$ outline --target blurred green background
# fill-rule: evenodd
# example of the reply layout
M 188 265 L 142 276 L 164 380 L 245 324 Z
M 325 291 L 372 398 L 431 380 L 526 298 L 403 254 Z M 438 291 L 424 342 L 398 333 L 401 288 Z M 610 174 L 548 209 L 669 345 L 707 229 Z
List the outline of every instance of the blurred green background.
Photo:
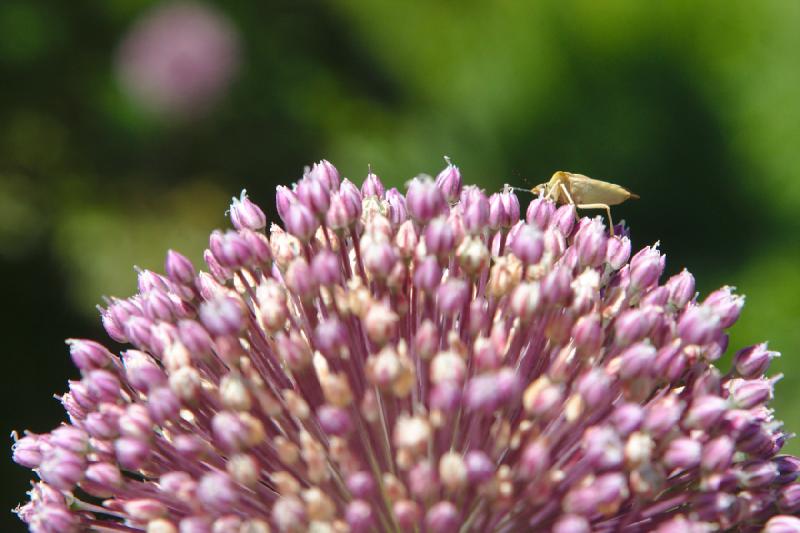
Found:
M 175 247 L 198 261 L 209 231 L 224 224 L 228 200 L 243 188 L 273 216 L 274 185 L 297 180 L 304 166 L 325 156 L 350 178 L 361 180 L 369 163 L 387 184 L 398 186 L 419 172 L 436 173 L 448 154 L 469 181 L 494 190 L 506 182 L 525 187 L 542 181 L 559 168 L 622 183 L 643 198 L 618 208 L 615 215 L 628 220 L 636 248 L 661 240 L 671 274 L 686 266 L 696 275 L 701 294 L 728 283 L 748 296 L 745 312 L 733 331 L 732 349 L 764 340 L 784 354 L 771 369 L 786 374 L 777 391 L 776 409 L 791 431 L 800 431 L 800 156 L 800 3 L 791 1 L 719 2 L 406 0 L 402 2 L 344 0 L 283 2 L 232 0 L 216 4 L 214 17 L 226 17 L 238 43 L 235 73 L 207 107 L 191 113 L 171 113 L 136 100 L 120 78 L 118 49 L 137 23 L 165 3 L 137 0 L 40 1 L 2 0 L 0 7 L 0 257 L 3 279 L 3 429 L 48 430 L 62 419 L 61 407 L 51 394 L 64 392 L 66 377 L 76 377 L 63 342 L 64 337 L 103 337 L 94 305 L 105 295 L 129 296 L 136 286 L 132 264 L 161 270 L 164 250 Z M 29 474 L 6 459 L 3 509 L 22 501 Z M 799 438 L 786 447 L 799 454 Z M 22 527 L 9 513 L 9 529 Z

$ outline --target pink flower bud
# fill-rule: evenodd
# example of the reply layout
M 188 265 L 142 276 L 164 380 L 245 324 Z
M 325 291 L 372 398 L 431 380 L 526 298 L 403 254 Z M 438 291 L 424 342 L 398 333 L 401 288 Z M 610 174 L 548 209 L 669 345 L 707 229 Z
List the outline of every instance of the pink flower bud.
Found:
M 389 218 L 394 226 L 398 226 L 408 219 L 408 212 L 405 197 L 395 188 L 391 188 L 386 193 L 386 200 L 389 206 Z
M 644 418 L 644 411 L 638 404 L 630 403 L 625 403 L 616 407 L 611 417 L 612 423 L 617 430 L 621 437 L 626 437 L 633 432 L 639 429 Z
M 733 294 L 731 287 L 724 287 L 712 293 L 704 300 L 703 305 L 709 307 L 719 317 L 720 323 L 722 328 L 729 328 L 735 323 L 739 316 L 744 305 L 744 297 Z
M 149 355 L 144 352 L 136 350 L 127 350 L 123 355 L 123 361 L 125 369 L 125 374 L 129 384 L 139 391 L 144 392 L 148 391 L 153 386 L 160 386 L 166 383 L 167 378 L 164 372 Z
M 86 465 L 86 461 L 83 456 L 72 452 L 62 448 L 52 448 L 42 456 L 43 458 L 39 466 L 39 474 L 43 480 L 57 489 L 67 491 L 72 489 L 82 479 Z
M 398 524 L 402 530 L 413 530 L 419 522 L 421 514 L 419 506 L 416 502 L 409 500 L 401 500 L 394 503 L 393 508 L 393 512 Z
M 71 358 L 76 367 L 82 370 L 88 370 L 109 367 L 114 359 L 114 357 L 105 347 L 98 343 L 90 340 L 78 339 L 67 339 Z
M 318 217 L 324 217 L 330 205 L 330 200 L 331 192 L 323 182 L 306 177 L 298 183 L 295 192 L 298 201 L 302 204 Z
M 667 281 L 666 286 L 669 291 L 669 301 L 672 306 L 677 309 L 682 309 L 695 296 L 695 280 L 691 273 L 685 269 L 679 273 L 673 276 Z
M 70 452 L 81 455 L 85 455 L 89 450 L 89 436 L 85 431 L 70 425 L 62 425 L 51 432 L 47 443 L 52 446 L 61 448 Z
M 462 394 L 461 387 L 452 381 L 444 381 L 437 384 L 432 388 L 429 399 L 429 404 L 432 409 L 450 413 L 455 412 L 461 404 Z M 470 396 L 470 391 L 474 386 L 471 381 L 467 389 L 468 406 L 472 409 L 476 408 L 475 401 L 475 395 L 474 391 Z M 472 378 L 474 380 L 481 378 Z
M 536 226 L 539 230 L 543 231 L 547 229 L 553 216 L 554 216 L 556 209 L 555 203 L 546 198 L 535 198 L 529 205 L 526 214 L 526 219 L 528 223 Z
M 450 502 L 446 501 L 442 501 L 433 505 L 428 511 L 425 517 L 425 523 L 427 530 L 433 533 L 455 533 L 461 524 L 461 520 L 460 515 L 456 507 Z
M 439 483 L 436 470 L 428 461 L 422 461 L 414 466 L 408 473 L 408 485 L 410 493 L 416 497 L 421 499 L 425 499 L 436 493 L 439 489 Z
M 794 516 L 782 515 L 778 515 L 769 519 L 765 525 L 763 531 L 765 533 L 800 533 L 800 518 Z
M 665 258 L 660 254 L 656 246 L 643 248 L 631 259 L 630 266 L 630 273 L 631 285 L 635 290 L 642 291 L 656 284 L 664 268 L 665 262 Z
M 428 253 L 435 256 L 446 255 L 452 252 L 455 242 L 455 236 L 451 226 L 442 216 L 432 220 L 427 224 L 424 235 L 425 237 L 425 245 Z
M 253 261 L 257 265 L 269 264 L 271 260 L 271 251 L 268 238 L 262 233 L 251 230 L 247 228 L 243 228 L 239 230 L 239 234 L 248 247 Z
M 519 474 L 526 479 L 531 480 L 536 478 L 544 472 L 550 465 L 550 452 L 545 442 L 540 439 L 529 444 L 523 448 L 519 466 Z
M 29 434 L 24 437 L 15 441 L 13 448 L 13 459 L 16 463 L 29 468 L 37 468 L 41 463 L 43 456 L 43 443 L 46 448 L 46 444 L 42 437 L 34 434 Z
M 702 445 L 697 441 L 690 438 L 679 438 L 670 442 L 669 446 L 664 453 L 663 460 L 664 464 L 669 470 L 678 469 L 687 469 L 695 467 L 700 463 L 702 450 Z
M 409 186 L 406 196 L 406 202 L 409 213 L 418 223 L 426 223 L 443 212 L 446 205 L 446 200 L 444 194 L 435 184 L 430 178 L 415 178 Z
M 532 225 L 525 224 L 516 234 L 510 243 L 511 249 L 515 256 L 519 258 L 526 265 L 534 264 L 538 263 L 541 258 L 544 251 L 544 243 L 542 233 Z
M 348 489 L 356 498 L 367 499 L 375 493 L 376 485 L 373 477 L 369 472 L 363 471 L 358 471 L 347 477 L 346 484 Z
M 461 193 L 461 200 L 460 205 L 464 227 L 467 232 L 471 234 L 478 234 L 484 232 L 487 228 L 489 217 L 489 201 L 485 194 L 478 188 L 474 186 L 468 186 L 463 189 Z
M 570 204 L 566 204 L 557 208 L 551 219 L 551 226 L 559 230 L 561 234 L 566 237 L 570 236 L 575 225 L 576 217 L 576 211 L 574 206 Z
M 148 412 L 152 420 L 157 424 L 162 425 L 168 421 L 175 421 L 178 417 L 179 411 L 181 407 L 180 401 L 169 387 L 162 386 L 151 388 L 148 400 Z
M 741 409 L 750 409 L 766 402 L 772 398 L 774 389 L 774 383 L 773 379 L 760 378 L 749 380 L 737 379 L 729 381 L 729 388 L 733 402 Z
M 702 451 L 701 464 L 705 470 L 718 472 L 723 471 L 728 468 L 731 464 L 735 447 L 733 440 L 724 434 L 705 443 Z
M 266 225 L 266 217 L 262 210 L 248 198 L 245 190 L 242 190 L 240 198 L 233 198 L 230 208 L 230 216 L 233 226 L 237 229 L 248 229 L 256 231 L 263 229 Z
M 330 286 L 341 283 L 342 278 L 342 272 L 339 259 L 334 253 L 324 250 L 314 256 L 311 265 L 311 273 L 316 280 L 323 286 Z
M 441 312 L 447 315 L 453 315 L 457 312 L 462 310 L 469 300 L 469 291 L 467 283 L 460 279 L 455 278 L 451 278 L 441 285 L 437 291 L 437 302 Z
M 587 519 L 581 516 L 573 514 L 567 514 L 560 517 L 553 526 L 552 533 L 591 533 L 591 528 Z
M 452 203 L 459 199 L 462 187 L 462 180 L 460 172 L 457 166 L 453 165 L 448 158 L 444 159 L 448 162 L 447 167 L 438 174 L 435 181 L 437 187 L 443 192 L 445 197 L 448 202 Z
M 493 194 L 489 199 L 489 226 L 494 229 L 501 228 L 509 228 L 516 224 L 520 218 L 520 207 L 518 198 L 511 189 L 506 189 L 498 193 Z
M 624 350 L 620 355 L 620 361 L 619 374 L 621 378 L 626 380 L 644 377 L 649 374 L 656 356 L 656 349 L 648 343 L 637 343 Z
M 442 270 L 435 258 L 428 256 L 417 265 L 414 275 L 414 285 L 419 288 L 426 291 L 433 291 L 440 286 L 442 275 Z
M 237 334 L 243 326 L 243 312 L 238 301 L 229 297 L 221 297 L 207 301 L 202 304 L 199 311 L 200 320 L 210 333 L 217 336 Z
M 385 191 L 385 187 L 378 176 L 370 171 L 364 181 L 361 188 L 361 195 L 365 198 L 371 196 L 383 198 Z
M 104 370 L 92 370 L 86 376 L 84 380 L 91 398 L 98 402 L 115 402 L 120 396 L 121 392 L 119 379 L 115 375 L 108 371 Z
M 778 499 L 778 507 L 782 513 L 796 513 L 800 508 L 800 484 L 791 484 L 781 489 Z
M 678 334 L 686 343 L 702 345 L 710 342 L 720 335 L 722 327 L 718 316 L 709 308 L 705 306 L 693 306 L 686 309 L 681 316 L 678 323 Z
M 622 236 L 615 236 L 608 239 L 606 251 L 606 262 L 610 265 L 613 270 L 618 270 L 624 266 L 629 260 L 631 252 L 631 244 L 629 238 Z
M 319 226 L 319 222 L 311 210 L 305 204 L 298 202 L 294 202 L 288 209 L 284 221 L 285 226 L 288 233 L 296 237 L 302 242 L 306 242 L 311 239 Z
M 363 500 L 356 499 L 349 503 L 345 511 L 345 517 L 352 533 L 364 533 L 371 530 L 375 521 L 374 515 L 370 504 Z
M 723 417 L 729 406 L 728 402 L 724 399 L 715 395 L 704 395 L 695 398 L 689 408 L 685 417 L 684 422 L 688 427 L 709 430 L 715 426 L 719 420 Z
M 236 505 L 240 497 L 238 489 L 227 474 L 219 472 L 209 472 L 203 476 L 197 488 L 197 496 L 200 503 L 217 512 L 229 510 Z
M 761 377 L 766 371 L 771 360 L 780 355 L 778 352 L 768 351 L 766 343 L 761 343 L 738 351 L 734 356 L 733 363 L 739 375 L 744 378 L 751 379 Z
M 593 219 L 591 222 L 580 228 L 575 237 L 575 245 L 579 261 L 582 266 L 595 267 L 601 265 L 605 260 L 608 239 L 606 235 L 606 231 L 600 219 Z
M 327 434 L 337 436 L 345 436 L 353 430 L 353 424 L 347 410 L 345 409 L 329 405 L 322 405 L 317 411 L 317 415 L 321 427 Z

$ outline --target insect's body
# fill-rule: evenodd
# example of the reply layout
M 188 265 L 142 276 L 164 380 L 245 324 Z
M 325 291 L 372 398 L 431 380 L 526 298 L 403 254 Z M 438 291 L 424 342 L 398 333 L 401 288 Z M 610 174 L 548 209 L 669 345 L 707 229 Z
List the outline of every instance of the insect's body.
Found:
M 638 195 L 632 193 L 623 187 L 612 183 L 594 179 L 580 174 L 575 174 L 563 171 L 557 171 L 548 182 L 538 185 L 531 190 L 535 194 L 543 194 L 558 204 L 572 204 L 581 209 L 601 208 L 606 210 L 608 215 L 610 228 L 613 235 L 613 224 L 609 206 L 619 204 L 631 198 L 638 199 Z

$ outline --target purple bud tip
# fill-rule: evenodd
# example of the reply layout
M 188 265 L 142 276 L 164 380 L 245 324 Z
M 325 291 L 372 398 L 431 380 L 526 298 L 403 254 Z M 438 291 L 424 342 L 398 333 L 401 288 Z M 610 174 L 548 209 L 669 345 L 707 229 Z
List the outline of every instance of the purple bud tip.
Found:
M 451 203 L 459 199 L 462 187 L 462 179 L 458 167 L 452 164 L 449 158 L 445 157 L 448 166 L 438 174 L 435 180 L 436 185 L 443 193 L 447 201 Z
M 311 179 L 323 183 L 329 191 L 333 192 L 339 189 L 340 181 L 340 175 L 335 166 L 326 160 L 323 160 L 313 165 L 308 175 Z
M 240 303 L 236 300 L 230 297 L 220 297 L 216 299 L 204 302 L 199 311 L 200 319 L 209 332 L 213 335 L 221 336 L 224 335 L 233 335 L 239 332 L 243 326 L 243 312 Z
M 494 194 L 489 198 L 489 224 L 491 228 L 503 228 L 508 229 L 519 221 L 520 215 L 520 208 L 519 201 L 517 197 L 510 188 L 506 188 L 502 191 Z
M 751 379 L 761 377 L 766 371 L 772 359 L 781 355 L 777 352 L 767 350 L 767 343 L 761 343 L 741 350 L 736 353 L 734 357 L 733 363 L 737 371 L 741 377 Z
M 794 516 L 784 515 L 778 515 L 769 519 L 765 525 L 763 531 L 765 533 L 800 533 L 800 518 Z
M 385 188 L 378 176 L 370 171 L 364 181 L 361 188 L 361 193 L 364 198 L 371 196 L 382 198 L 384 198 Z
M 455 505 L 447 501 L 441 501 L 430 508 L 427 513 L 425 519 L 425 524 L 428 530 L 432 533 L 452 533 L 458 530 L 460 523 L 460 515 Z
M 230 215 L 233 226 L 238 229 L 262 230 L 266 225 L 266 217 L 262 210 L 247 197 L 246 190 L 242 190 L 240 198 L 233 198 L 230 208 Z
M 386 200 L 389 205 L 389 217 L 393 225 L 398 226 L 408 219 L 408 212 L 405 197 L 395 188 L 391 188 L 386 193 Z
M 192 285 L 194 281 L 196 274 L 194 267 L 189 259 L 174 250 L 168 250 L 165 265 L 167 275 L 172 282 L 183 285 Z
M 290 206 L 284 220 L 287 232 L 293 235 L 302 241 L 307 241 L 312 237 L 319 226 L 319 222 L 310 209 L 302 203 L 298 202 Z
M 305 177 L 298 183 L 295 191 L 298 201 L 306 207 L 319 218 L 324 217 L 330 205 L 331 195 L 330 189 L 322 181 L 313 179 L 309 177 Z
M 112 363 L 114 356 L 105 347 L 98 343 L 90 340 L 80 339 L 68 339 L 67 342 L 72 360 L 76 367 L 82 370 L 89 370 L 107 367 Z
M 419 177 L 413 179 L 409 185 L 406 197 L 406 202 L 409 213 L 414 219 L 420 223 L 426 223 L 443 212 L 446 207 L 446 200 L 444 194 L 429 177 Z
M 677 326 L 679 335 L 686 343 L 702 345 L 709 343 L 720 335 L 722 328 L 719 318 L 713 310 L 703 305 L 690 307 L 682 314 Z
M 429 222 L 425 231 L 425 245 L 429 254 L 436 256 L 440 256 L 448 254 L 452 251 L 455 244 L 455 235 L 452 227 L 444 217 L 439 217 Z
M 513 239 L 510 244 L 512 252 L 525 264 L 529 265 L 538 263 L 542 256 L 544 251 L 544 241 L 541 232 L 534 226 L 529 224 L 525 224 L 514 234 Z
M 345 514 L 346 520 L 350 528 L 353 533 L 363 533 L 368 531 L 374 526 L 374 516 L 370 504 L 363 500 L 353 500 L 348 505 Z
M 640 251 L 631 259 L 630 266 L 630 275 L 631 285 L 634 289 L 642 291 L 649 288 L 657 282 L 665 266 L 665 258 L 659 252 L 656 245 L 645 248 Z
M 376 486 L 373 476 L 369 473 L 365 471 L 360 471 L 352 474 L 348 477 L 346 482 L 348 490 L 352 493 L 355 498 L 367 499 L 372 495 L 375 490 Z
M 298 201 L 294 192 L 290 189 L 284 186 L 278 186 L 276 190 L 276 209 L 282 221 L 286 222 L 290 208 Z
M 556 206 L 554 202 L 546 198 L 535 198 L 529 205 L 526 214 L 526 219 L 528 223 L 533 225 L 543 231 L 548 228 L 551 220 L 556 211 Z

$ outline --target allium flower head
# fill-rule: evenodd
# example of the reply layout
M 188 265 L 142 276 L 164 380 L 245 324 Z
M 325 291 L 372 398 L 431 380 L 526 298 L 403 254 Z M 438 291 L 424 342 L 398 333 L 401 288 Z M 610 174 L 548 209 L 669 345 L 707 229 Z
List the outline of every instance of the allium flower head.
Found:
M 577 219 L 574 208 L 536 198 L 521 221 L 519 199 L 508 188 L 491 196 L 461 182 L 460 169 L 450 164 L 437 177 L 412 179 L 404 196 L 371 173 L 359 188 L 325 160 L 308 170 L 295 188 L 279 187 L 276 201 L 283 225 L 268 225 L 263 211 L 243 194 L 229 209 L 235 230 L 212 232 L 203 272 L 177 252 L 169 251 L 164 275 L 142 270 L 136 297 L 112 300 L 101 315 L 109 337 L 128 346 L 111 350 L 94 341 L 70 339 L 70 355 L 83 376 L 61 398 L 70 420 L 46 435 L 29 433 L 14 443 L 14 460 L 38 473 L 28 503 L 16 510 L 33 532 L 108 531 L 188 532 L 551 531 L 559 533 L 598 531 L 799 531 L 799 459 L 779 453 L 787 437 L 768 406 L 775 380 L 763 375 L 775 354 L 761 344 L 738 351 L 732 369 L 723 375 L 712 365 L 728 347 L 726 329 L 736 321 L 744 301 L 727 287 L 698 299 L 692 275 L 685 270 L 661 283 L 665 258 L 655 245 L 633 254 L 625 227 L 611 235 L 600 218 Z

